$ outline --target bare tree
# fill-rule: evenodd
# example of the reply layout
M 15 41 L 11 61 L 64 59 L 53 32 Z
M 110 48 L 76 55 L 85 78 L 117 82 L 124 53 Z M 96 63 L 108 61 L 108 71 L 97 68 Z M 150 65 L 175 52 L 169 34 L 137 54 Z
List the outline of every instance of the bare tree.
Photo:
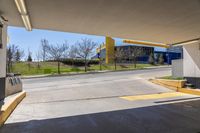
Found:
M 60 71 L 60 62 L 61 60 L 65 55 L 68 48 L 68 45 L 66 41 L 65 43 L 61 44 L 63 45 L 56 44 L 58 45 L 54 45 L 50 44 L 52 45 L 48 44 L 47 46 L 47 50 L 46 48 L 47 51 L 46 51 L 48 55 L 49 55 L 49 57 L 55 61 L 57 61 L 58 67 L 58 74 L 62 73 Z
M 32 54 L 28 48 L 28 56 L 27 59 L 29 72 L 31 67 L 31 62 L 33 61 L 32 56 Z
M 162 65 L 164 64 L 164 58 L 162 52 L 160 55 L 159 53 L 158 63 Z
M 100 72 L 102 69 L 102 45 L 100 44 L 98 56 L 99 60 Z
M 80 57 L 84 59 L 85 67 L 85 72 L 87 72 L 88 60 L 93 55 L 95 47 L 97 46 L 97 43 L 94 42 L 90 39 L 84 38 L 86 39 L 81 39 L 83 40 L 79 41 L 76 43 L 77 47 L 77 53 Z
M 149 56 L 148 62 L 150 62 L 148 63 L 154 65 L 155 64 L 155 60 L 154 55 L 152 52 Z
M 39 70 L 40 66 L 40 62 L 41 56 L 40 51 L 37 51 L 35 54 L 37 62 L 37 67 Z
M 113 54 L 114 58 L 113 56 L 114 60 L 115 70 L 117 70 L 117 62 L 122 60 L 125 54 L 125 50 L 124 52 L 123 48 L 115 48 L 114 55 Z
M 144 53 L 143 48 L 141 47 L 134 47 L 134 48 L 130 50 L 130 58 L 133 59 L 133 63 L 135 68 L 137 67 L 137 59 L 138 57 L 143 55 Z
M 14 57 L 16 62 L 22 61 L 21 60 L 25 55 L 24 51 L 19 48 L 17 48 L 16 52 Z
M 14 44 L 10 44 L 7 49 L 7 71 L 10 73 L 12 70 L 14 60 L 15 62 L 15 56 L 18 48 L 19 47 Z
M 42 39 L 41 42 L 41 53 L 40 53 L 42 57 L 42 60 L 45 61 L 46 61 L 47 57 L 47 49 L 49 44 L 48 40 L 44 39 Z
M 28 51 L 28 55 L 27 60 L 28 62 L 32 62 L 33 61 L 32 56 L 32 51 L 31 53 L 29 49 Z
M 77 49 L 76 45 L 71 45 L 69 51 L 69 58 L 71 58 L 72 62 L 72 66 L 74 66 L 74 60 L 77 56 Z

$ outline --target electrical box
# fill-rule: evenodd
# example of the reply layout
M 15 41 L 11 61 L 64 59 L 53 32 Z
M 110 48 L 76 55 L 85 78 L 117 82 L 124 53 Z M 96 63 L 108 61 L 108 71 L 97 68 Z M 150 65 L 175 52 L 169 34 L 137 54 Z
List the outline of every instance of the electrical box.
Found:
M 0 49 L 3 49 L 3 45 L 2 41 L 3 43 L 2 38 L 2 34 L 3 30 L 2 32 L 3 28 L 3 25 L 1 21 L 0 22 Z

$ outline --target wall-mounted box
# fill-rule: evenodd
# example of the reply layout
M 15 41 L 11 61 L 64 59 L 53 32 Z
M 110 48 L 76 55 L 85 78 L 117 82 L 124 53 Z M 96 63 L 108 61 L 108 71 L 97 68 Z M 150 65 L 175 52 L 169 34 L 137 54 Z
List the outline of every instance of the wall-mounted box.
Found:
M 6 80 L 6 86 L 5 95 L 8 96 L 22 91 L 22 84 L 21 80 L 19 76 L 15 76 L 11 77 L 7 77 Z

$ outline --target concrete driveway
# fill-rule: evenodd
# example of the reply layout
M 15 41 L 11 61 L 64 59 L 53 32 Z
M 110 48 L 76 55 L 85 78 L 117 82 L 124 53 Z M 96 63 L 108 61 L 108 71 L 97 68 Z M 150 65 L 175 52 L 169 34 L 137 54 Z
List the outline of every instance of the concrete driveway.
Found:
M 170 75 L 170 68 L 161 68 L 157 69 L 132 71 L 120 72 L 116 72 L 97 74 L 82 75 L 63 77 L 40 78 L 36 79 L 30 79 L 24 80 L 24 88 L 27 92 L 27 96 L 11 115 L 5 124 L 0 130 L 1 133 L 52 133 L 57 132 L 62 133 L 66 132 L 73 133 L 162 133 L 196 133 L 200 132 L 200 97 L 174 92 L 164 87 L 153 84 L 148 81 L 149 78 L 157 76 Z

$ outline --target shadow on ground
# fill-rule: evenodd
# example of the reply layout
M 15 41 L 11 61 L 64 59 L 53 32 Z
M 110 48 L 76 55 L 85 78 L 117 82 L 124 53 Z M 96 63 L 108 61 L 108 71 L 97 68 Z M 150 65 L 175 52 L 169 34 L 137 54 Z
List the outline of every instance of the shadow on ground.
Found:
M 114 111 L 97 113 L 66 117 L 49 119 L 41 120 L 33 120 L 25 122 L 5 124 L 0 131 L 2 133 L 200 133 L 200 100 L 178 103 L 169 104 L 154 106 L 145 107 Z

